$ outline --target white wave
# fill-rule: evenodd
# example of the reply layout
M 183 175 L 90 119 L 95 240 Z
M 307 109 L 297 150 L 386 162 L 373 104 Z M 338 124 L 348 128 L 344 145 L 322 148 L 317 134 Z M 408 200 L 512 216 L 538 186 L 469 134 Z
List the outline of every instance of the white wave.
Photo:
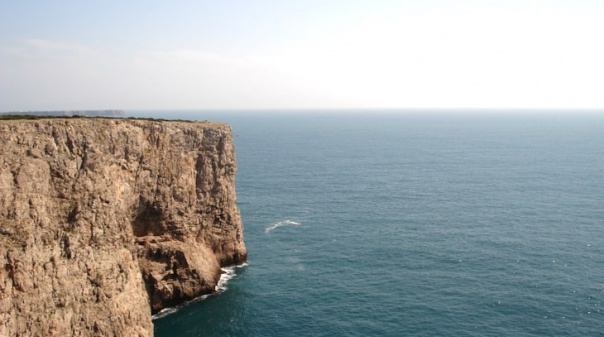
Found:
M 158 313 L 152 316 L 152 320 L 153 320 L 167 316 L 178 311 L 178 308 L 176 307 L 171 307 L 169 308 L 165 308 L 163 309 Z
M 182 308 L 188 305 L 205 299 L 211 295 L 212 294 L 207 294 L 198 297 L 194 299 L 174 307 L 165 308 L 161 310 L 161 311 L 154 315 L 152 315 L 152 320 L 155 320 L 172 314 L 177 312 L 178 311 Z
M 242 268 L 248 266 L 248 263 L 242 263 L 244 264 L 233 266 L 225 267 L 221 268 L 222 273 L 218 282 L 215 288 L 215 292 L 214 294 L 218 294 L 222 293 L 228 289 L 227 287 L 228 281 L 236 276 L 236 269 Z M 183 307 L 196 302 L 203 300 L 207 298 L 213 294 L 206 294 L 184 303 L 175 307 L 165 308 L 156 314 L 152 316 L 152 320 L 154 320 L 167 316 L 176 312 Z
M 230 280 L 236 276 L 236 270 L 240 268 L 247 267 L 249 263 L 242 263 L 244 264 L 226 267 L 221 268 L 222 272 L 221 276 L 215 288 L 216 293 L 221 293 L 227 290 L 227 285 L 229 280 Z
M 286 220 L 284 221 L 280 221 L 271 225 L 266 228 L 265 229 L 265 234 L 267 234 L 271 232 L 273 230 L 279 227 L 286 226 L 298 226 L 302 224 L 291 220 Z

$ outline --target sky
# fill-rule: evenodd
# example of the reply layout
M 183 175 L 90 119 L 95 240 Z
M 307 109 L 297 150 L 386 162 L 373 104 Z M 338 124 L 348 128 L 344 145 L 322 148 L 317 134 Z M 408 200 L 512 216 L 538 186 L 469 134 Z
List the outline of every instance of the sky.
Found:
M 142 1 L 0 0 L 0 111 L 111 109 L 365 109 L 380 108 L 403 109 L 604 109 L 604 0 L 495 1 L 461 0 L 453 1 L 421 0 L 222 0 Z

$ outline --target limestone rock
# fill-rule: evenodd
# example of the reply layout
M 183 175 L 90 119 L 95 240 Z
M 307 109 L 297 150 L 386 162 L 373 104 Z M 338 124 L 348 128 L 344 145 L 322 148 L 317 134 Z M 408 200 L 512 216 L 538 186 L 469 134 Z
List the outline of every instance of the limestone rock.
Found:
M 245 262 L 247 255 L 243 240 L 243 227 L 236 203 L 235 184 L 236 162 L 230 127 L 216 123 L 158 122 L 141 120 L 80 118 L 66 119 L 0 121 L 0 336 L 152 336 L 151 314 L 215 290 L 221 266 Z

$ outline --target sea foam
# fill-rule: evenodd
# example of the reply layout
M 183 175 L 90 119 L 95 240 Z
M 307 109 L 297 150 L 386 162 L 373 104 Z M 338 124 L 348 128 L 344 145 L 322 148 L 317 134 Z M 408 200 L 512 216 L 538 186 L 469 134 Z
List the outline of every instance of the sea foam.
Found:
M 242 263 L 244 264 L 233 266 L 225 267 L 221 268 L 222 272 L 221 276 L 216 286 L 215 290 L 217 294 L 221 293 L 227 290 L 227 286 L 229 281 L 236 276 L 236 270 L 240 268 L 247 267 L 249 263 Z
M 280 221 L 271 225 L 266 228 L 265 229 L 265 233 L 267 234 L 271 232 L 273 230 L 279 227 L 288 226 L 297 226 L 301 225 L 301 223 L 290 220 L 283 220 L 285 221 Z
M 215 288 L 215 293 L 203 295 L 177 306 L 173 307 L 165 308 L 156 314 L 152 316 L 152 321 L 172 314 L 177 312 L 182 308 L 190 304 L 198 302 L 203 300 L 214 294 L 219 294 L 225 292 L 228 288 L 228 282 L 236 276 L 236 270 L 240 268 L 247 267 L 249 263 L 242 263 L 244 264 L 221 268 L 222 272 L 219 280 Z

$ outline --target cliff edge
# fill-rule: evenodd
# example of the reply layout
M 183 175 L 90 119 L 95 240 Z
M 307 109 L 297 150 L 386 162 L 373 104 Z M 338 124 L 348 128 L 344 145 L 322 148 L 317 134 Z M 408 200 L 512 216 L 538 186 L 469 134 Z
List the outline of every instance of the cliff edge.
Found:
M 230 127 L 217 123 L 158 122 L 141 120 L 80 118 L 0 121 L 0 336 L 153 336 L 151 314 L 214 290 L 221 273 L 220 266 L 243 263 L 247 256 L 243 240 L 243 227 L 236 203 L 235 184 L 236 161 Z

